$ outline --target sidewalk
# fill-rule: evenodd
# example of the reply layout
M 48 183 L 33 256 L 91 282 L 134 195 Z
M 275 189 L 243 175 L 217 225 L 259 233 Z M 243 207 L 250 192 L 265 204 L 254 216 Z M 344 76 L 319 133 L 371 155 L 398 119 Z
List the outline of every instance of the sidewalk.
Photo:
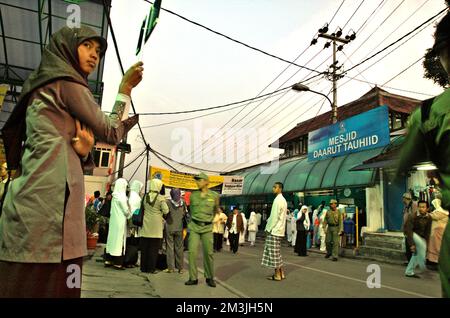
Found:
M 185 286 L 184 282 L 188 280 L 188 274 L 186 270 L 184 274 L 173 273 L 169 274 L 161 272 L 157 274 L 145 274 L 140 272 L 139 268 L 127 269 L 122 271 L 104 267 L 102 256 L 104 247 L 99 245 L 92 257 L 85 260 L 83 267 L 82 291 L 81 298 L 189 298 L 227 298 L 246 297 L 223 282 L 217 281 L 217 288 L 212 288 L 207 286 L 203 277 L 203 272 L 199 270 L 199 285 L 195 286 Z

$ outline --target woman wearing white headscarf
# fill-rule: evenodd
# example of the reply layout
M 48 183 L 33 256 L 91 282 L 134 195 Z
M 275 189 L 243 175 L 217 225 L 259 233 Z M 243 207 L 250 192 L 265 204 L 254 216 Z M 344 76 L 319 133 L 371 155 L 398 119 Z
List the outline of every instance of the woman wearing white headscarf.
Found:
M 256 215 L 257 214 L 253 211 L 252 211 L 249 218 L 248 223 L 248 230 L 249 234 L 248 239 L 250 241 L 250 245 L 253 246 L 255 246 L 256 236 L 256 234 L 258 230 L 258 221 Z
M 140 181 L 136 180 L 133 180 L 130 184 L 130 189 L 129 200 L 128 200 L 131 212 L 133 213 L 135 210 L 140 209 L 141 205 L 141 192 L 143 188 L 144 184 Z
M 111 213 L 109 223 L 109 230 L 106 248 L 106 257 L 105 266 L 112 266 L 116 269 L 124 269 L 123 265 L 123 261 L 126 247 L 125 246 L 127 231 L 127 219 L 131 217 L 131 213 L 128 204 L 126 192 L 128 184 L 127 180 L 121 178 L 116 181 L 113 191 L 111 205 Z
M 298 214 L 296 223 L 297 227 L 297 235 L 295 248 L 295 252 L 300 256 L 307 256 L 307 234 L 309 230 L 310 225 L 310 221 L 308 211 L 308 207 L 306 206 L 302 206 L 300 211 Z
M 156 269 L 159 250 L 163 236 L 164 224 L 163 216 L 168 214 L 169 210 L 164 195 L 160 194 L 163 187 L 162 181 L 158 179 L 152 179 L 150 183 L 150 188 L 149 193 L 145 196 L 144 215 L 144 219 L 142 228 L 140 232 L 140 239 L 141 259 L 140 266 L 141 272 L 148 273 L 157 273 Z
M 288 208 L 287 212 L 286 223 L 286 232 L 287 240 L 290 244 L 292 241 L 292 222 L 293 214 Z
M 130 207 L 130 210 L 132 214 L 137 210 L 141 208 L 142 197 L 141 199 L 141 192 L 143 188 L 144 184 L 142 182 L 137 180 L 133 180 L 130 184 L 130 190 L 128 202 Z M 137 237 L 137 231 L 133 234 Z M 130 230 L 128 234 L 132 234 Z
M 295 247 L 296 243 L 297 233 L 296 223 L 298 215 L 300 214 L 298 209 L 296 209 L 293 211 L 293 215 L 291 221 L 291 246 L 294 247 Z
M 248 223 L 246 218 L 245 213 L 242 212 L 241 215 L 242 217 L 244 230 L 242 234 L 239 238 L 239 245 L 242 246 L 243 246 L 246 240 L 247 228 L 247 223 Z
M 135 267 L 138 261 L 138 249 L 139 245 L 138 234 L 138 227 L 134 226 L 130 219 L 128 222 L 128 227 L 126 243 L 126 251 L 124 259 L 124 267 L 131 268 Z M 130 190 L 128 202 L 130 209 L 132 215 L 141 208 L 141 192 L 143 188 L 143 183 L 137 180 L 133 180 L 130 184 Z

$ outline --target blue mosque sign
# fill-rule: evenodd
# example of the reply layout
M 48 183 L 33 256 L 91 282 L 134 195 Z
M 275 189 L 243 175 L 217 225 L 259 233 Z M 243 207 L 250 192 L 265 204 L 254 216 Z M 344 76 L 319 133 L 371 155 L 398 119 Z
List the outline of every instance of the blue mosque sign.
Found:
M 308 138 L 308 161 L 313 161 L 325 159 L 385 146 L 390 143 L 389 115 L 387 106 L 382 106 L 347 119 L 332 125 L 310 132 Z

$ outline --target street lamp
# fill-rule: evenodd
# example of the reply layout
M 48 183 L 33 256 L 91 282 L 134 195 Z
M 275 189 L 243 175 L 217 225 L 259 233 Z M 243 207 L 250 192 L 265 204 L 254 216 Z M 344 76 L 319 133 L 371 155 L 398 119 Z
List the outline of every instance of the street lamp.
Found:
M 328 96 L 320 92 L 313 90 L 312 90 L 307 86 L 303 84 L 299 83 L 295 83 L 291 88 L 295 91 L 301 92 L 306 91 L 307 91 L 323 96 L 328 100 L 333 111 L 333 121 L 334 123 L 336 118 L 337 120 L 337 111 L 336 107 L 333 103 Z

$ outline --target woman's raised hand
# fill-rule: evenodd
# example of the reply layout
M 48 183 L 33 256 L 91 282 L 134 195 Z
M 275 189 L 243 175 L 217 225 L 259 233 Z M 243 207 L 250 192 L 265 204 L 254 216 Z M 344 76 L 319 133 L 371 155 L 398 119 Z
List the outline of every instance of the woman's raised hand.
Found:
M 124 75 L 122 79 L 122 81 L 119 88 L 119 93 L 121 93 L 130 96 L 131 94 L 132 89 L 135 87 L 142 81 L 144 68 L 143 67 L 143 62 L 137 62 L 137 63 L 130 67 Z

